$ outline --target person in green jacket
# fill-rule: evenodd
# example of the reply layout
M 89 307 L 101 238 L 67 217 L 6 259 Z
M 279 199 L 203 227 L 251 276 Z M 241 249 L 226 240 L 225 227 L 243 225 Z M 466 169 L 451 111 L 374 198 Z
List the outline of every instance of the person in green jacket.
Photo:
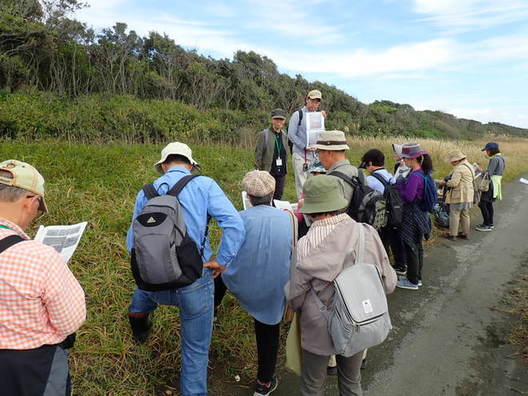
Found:
M 258 133 L 256 141 L 255 158 L 255 169 L 269 172 L 275 180 L 276 186 L 273 198 L 279 200 L 282 198 L 287 171 L 288 138 L 286 132 L 283 130 L 286 118 L 286 112 L 278 108 L 271 111 L 271 126 Z

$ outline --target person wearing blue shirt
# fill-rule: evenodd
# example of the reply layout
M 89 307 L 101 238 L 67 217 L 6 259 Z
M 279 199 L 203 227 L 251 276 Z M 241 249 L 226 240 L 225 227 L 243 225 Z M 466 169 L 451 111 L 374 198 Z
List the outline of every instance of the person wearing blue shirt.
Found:
M 182 359 L 180 386 L 182 395 L 207 395 L 207 372 L 209 348 L 211 339 L 213 318 L 213 302 L 214 288 L 213 277 L 217 276 L 229 266 L 237 254 L 245 236 L 244 226 L 241 217 L 216 182 L 209 177 L 201 176 L 191 180 L 180 193 L 178 197 L 184 214 L 184 219 L 189 236 L 198 246 L 202 246 L 206 231 L 209 217 L 214 218 L 223 230 L 221 242 L 216 256 L 213 260 L 209 240 L 205 241 L 202 257 L 204 268 L 201 277 L 191 284 L 180 288 L 158 291 L 147 291 L 136 288 L 133 295 L 128 314 L 134 337 L 140 343 L 146 341 L 151 325 L 149 315 L 157 308 L 158 304 L 176 306 L 180 308 Z M 176 142 L 168 144 L 162 151 L 160 161 L 155 164 L 156 169 L 163 175 L 153 182 L 154 187 L 160 195 L 166 194 L 182 177 L 191 174 L 191 170 L 197 165 L 193 158 L 191 149 L 183 143 Z M 134 246 L 133 222 L 148 202 L 142 190 L 137 196 L 132 219 L 132 224 L 128 231 L 126 243 L 130 252 Z
M 275 369 L 279 344 L 280 326 L 286 302 L 284 288 L 288 280 L 292 253 L 294 215 L 270 205 L 275 190 L 275 179 L 266 171 L 255 170 L 247 173 L 242 182 L 243 188 L 247 193 L 252 205 L 249 209 L 240 212 L 246 231 L 245 240 L 235 259 L 226 271 L 222 273 L 222 278 L 226 286 L 236 297 L 242 306 L 254 319 L 258 359 L 258 370 L 254 396 L 269 395 L 277 386 L 277 379 Z

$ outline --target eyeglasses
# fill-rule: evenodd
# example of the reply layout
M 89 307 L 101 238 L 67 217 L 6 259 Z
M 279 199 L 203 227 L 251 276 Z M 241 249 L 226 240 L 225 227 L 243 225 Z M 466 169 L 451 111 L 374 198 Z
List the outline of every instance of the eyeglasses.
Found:
M 42 197 L 39 195 L 27 195 L 26 198 L 31 198 L 38 197 L 37 202 L 39 203 L 39 207 L 41 206 L 42 202 Z

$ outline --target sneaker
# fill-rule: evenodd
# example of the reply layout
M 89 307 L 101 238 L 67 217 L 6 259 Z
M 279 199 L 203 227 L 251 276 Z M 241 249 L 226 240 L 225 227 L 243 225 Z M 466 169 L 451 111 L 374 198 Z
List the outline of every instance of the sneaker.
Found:
M 475 230 L 483 232 L 489 232 L 493 229 L 492 226 L 480 225 L 479 225 L 475 227 Z
M 418 285 L 411 282 L 405 277 L 403 277 L 399 279 L 396 285 L 396 287 L 397 287 L 410 290 L 418 290 Z
M 274 376 L 271 381 L 268 384 L 264 384 L 260 383 L 257 379 L 254 395 L 252 396 L 265 396 L 269 395 L 276 389 L 278 385 L 278 381 L 276 376 Z
M 402 276 L 406 275 L 406 268 L 402 268 L 399 267 L 395 268 L 395 270 L 396 274 Z
M 459 238 L 463 239 L 468 240 L 470 239 L 468 235 L 463 233 L 459 233 L 458 235 L 458 239 Z
M 493 230 L 494 229 L 494 225 L 492 223 L 489 227 Z
M 417 286 L 420 287 L 423 285 L 422 280 L 419 280 Z

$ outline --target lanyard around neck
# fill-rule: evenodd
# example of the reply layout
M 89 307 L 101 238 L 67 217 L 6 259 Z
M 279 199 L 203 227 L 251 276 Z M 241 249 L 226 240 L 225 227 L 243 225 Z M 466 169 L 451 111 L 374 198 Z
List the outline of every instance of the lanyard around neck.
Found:
M 0 228 L 8 229 L 14 231 L 13 229 L 7 226 L 3 225 L 0 224 Z

